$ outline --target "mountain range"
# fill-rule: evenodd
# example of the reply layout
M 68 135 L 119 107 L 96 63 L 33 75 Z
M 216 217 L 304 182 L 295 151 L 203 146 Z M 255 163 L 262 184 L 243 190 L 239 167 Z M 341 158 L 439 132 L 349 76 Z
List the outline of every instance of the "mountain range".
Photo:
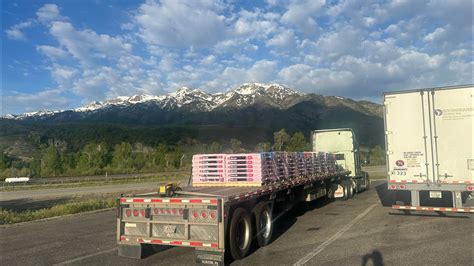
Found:
M 246 83 L 233 90 L 223 93 L 209 94 L 196 89 L 191 89 L 187 87 L 183 87 L 174 92 L 160 96 L 141 94 L 130 96 L 121 96 L 103 101 L 95 101 L 83 106 L 74 109 L 53 111 L 45 110 L 16 115 L 8 114 L 3 118 L 18 120 L 61 120 L 66 121 L 68 116 L 73 116 L 76 114 L 83 118 L 96 115 L 101 112 L 107 112 L 139 107 L 154 108 L 161 111 L 182 111 L 194 113 L 218 111 L 225 109 L 243 109 L 254 106 L 273 108 L 281 110 L 286 110 L 302 102 L 311 101 L 330 107 L 338 106 L 342 107 L 346 107 L 365 114 L 370 115 L 381 116 L 382 109 L 380 105 L 366 101 L 355 101 L 348 98 L 333 96 L 323 96 L 315 94 L 305 94 L 291 89 L 282 85 L 276 84 Z
M 302 93 L 279 84 L 247 83 L 227 92 L 211 94 L 195 89 L 184 87 L 168 94 L 159 96 L 142 94 L 130 96 L 123 96 L 103 101 L 97 101 L 71 110 L 43 111 L 33 112 L 16 115 L 6 115 L 0 121 L 8 127 L 23 127 L 22 132 L 38 131 L 43 138 L 66 139 L 64 131 L 68 131 L 67 138 L 83 138 L 87 135 L 91 141 L 101 141 L 111 132 L 124 132 L 123 128 L 134 130 L 134 136 L 122 136 L 126 140 L 142 141 L 136 135 L 144 136 L 148 139 L 153 138 L 153 134 L 161 134 L 170 128 L 179 129 L 178 139 L 188 137 L 206 143 L 217 141 L 227 142 L 230 138 L 240 139 L 244 144 L 253 145 L 260 142 L 272 142 L 274 132 L 284 128 L 290 133 L 301 131 L 309 138 L 310 131 L 318 129 L 348 127 L 353 128 L 361 144 L 367 146 L 383 145 L 383 131 L 382 106 L 375 103 L 334 96 L 324 96 L 312 93 Z M 97 134 L 97 127 L 108 127 Z M 72 128 L 81 128 L 71 133 Z

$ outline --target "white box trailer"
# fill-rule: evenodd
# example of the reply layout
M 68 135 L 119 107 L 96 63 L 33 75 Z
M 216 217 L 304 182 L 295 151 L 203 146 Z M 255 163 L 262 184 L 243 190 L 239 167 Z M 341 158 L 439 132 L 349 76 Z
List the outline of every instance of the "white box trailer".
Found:
M 384 93 L 384 115 L 386 148 L 387 154 L 388 190 L 406 190 L 411 191 L 411 205 L 393 205 L 395 209 L 412 210 L 474 212 L 474 208 L 463 207 L 462 193 L 474 191 L 474 143 L 473 139 L 474 113 L 474 89 L 473 85 L 456 86 Z M 452 192 L 452 207 L 444 208 L 433 206 L 420 206 L 420 191 L 429 191 L 429 198 L 436 198 L 447 194 L 442 191 Z

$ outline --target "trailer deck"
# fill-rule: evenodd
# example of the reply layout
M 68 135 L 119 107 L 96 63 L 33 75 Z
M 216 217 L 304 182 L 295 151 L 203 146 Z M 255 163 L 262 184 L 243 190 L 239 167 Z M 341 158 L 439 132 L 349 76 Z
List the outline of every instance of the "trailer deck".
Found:
M 272 193 L 302 185 L 311 184 L 318 181 L 322 181 L 343 176 L 347 176 L 350 172 L 346 171 L 340 171 L 333 174 L 327 174 L 308 177 L 303 177 L 295 178 L 291 180 L 278 182 L 256 187 L 195 187 L 191 186 L 183 187 L 181 191 L 176 191 L 176 197 L 179 198 L 207 197 L 212 198 L 219 198 L 223 200 L 223 202 L 237 202 L 250 199 L 250 198 Z M 153 199 L 153 195 L 157 197 L 158 193 L 145 193 L 147 194 L 129 195 L 125 195 L 121 198 L 121 202 L 132 202 L 136 203 L 145 202 L 163 202 L 164 199 Z M 165 202 L 173 198 L 169 198 Z

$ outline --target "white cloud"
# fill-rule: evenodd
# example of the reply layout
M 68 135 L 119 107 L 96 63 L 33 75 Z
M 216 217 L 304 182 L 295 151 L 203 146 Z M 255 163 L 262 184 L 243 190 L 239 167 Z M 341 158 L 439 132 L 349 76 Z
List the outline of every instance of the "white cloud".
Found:
M 8 95 L 4 95 L 2 111 L 3 114 L 14 113 L 20 113 L 26 111 L 28 112 L 42 110 L 55 110 L 63 108 L 69 104 L 70 104 L 70 100 L 64 95 L 64 91 L 59 89 L 46 89 L 41 91 L 33 93 L 27 93 L 12 91 L 10 91 Z
M 76 30 L 69 22 L 56 21 L 51 23 L 50 32 L 58 41 L 70 53 L 83 64 L 90 64 L 96 60 L 103 59 L 114 60 L 118 57 L 131 51 L 132 45 L 126 42 L 120 37 L 112 37 L 106 34 L 98 34 L 91 30 L 87 29 L 80 31 Z
M 30 21 L 24 21 L 26 22 L 21 22 L 17 24 L 14 25 L 5 31 L 5 34 L 6 32 L 8 38 L 12 40 L 26 40 L 26 37 L 23 31 L 21 31 L 32 26 L 32 22 Z
M 60 15 L 59 7 L 55 4 L 45 4 L 45 5 L 38 9 L 36 13 L 37 17 L 40 22 L 45 23 L 53 21 L 61 20 L 66 19 Z
M 247 82 L 279 82 L 304 91 L 366 99 L 379 97 L 382 91 L 465 83 L 472 83 L 472 1 L 402 1 L 382 2 L 374 0 L 354 1 L 268 0 L 265 7 L 240 6 L 234 2 L 211 1 L 149 0 L 130 12 L 130 21 L 121 21 L 117 27 L 123 31 L 114 35 L 96 32 L 93 28 L 79 28 L 80 22 L 61 16 L 59 7 L 53 4 L 44 5 L 37 11 L 37 19 L 58 44 L 35 43 L 37 51 L 51 59 L 45 61 L 57 88 L 77 96 L 86 101 L 139 93 L 159 94 L 183 86 L 195 87 L 210 92 L 222 91 Z M 24 29 L 33 26 L 34 19 L 14 26 L 5 31 L 7 38 L 25 39 Z M 20 73 L 28 73 L 27 69 L 22 69 Z
M 292 30 L 286 30 L 274 36 L 266 42 L 267 46 L 274 47 L 279 49 L 283 49 L 291 51 L 292 50 L 296 47 L 296 38 Z
M 219 10 L 220 6 L 212 1 L 189 1 L 165 0 L 160 2 L 148 1 L 140 6 L 135 19 L 139 27 L 140 36 L 145 43 L 149 45 L 156 45 L 173 48 L 202 47 L 209 47 L 223 39 L 226 33 L 226 26 L 225 17 L 219 14 Z
M 51 74 L 53 78 L 59 86 L 59 87 L 63 89 L 67 89 L 71 86 L 74 79 L 78 74 L 78 70 L 70 67 L 57 65 L 54 65 L 51 69 Z
M 287 11 L 282 15 L 282 21 L 289 24 L 293 26 L 298 30 L 302 32 L 306 35 L 311 35 L 316 34 L 319 30 L 319 26 L 314 17 L 317 16 L 322 9 L 325 4 L 325 0 L 303 0 L 299 1 L 291 1 L 287 7 Z
M 62 49 L 56 47 L 45 45 L 40 45 L 36 47 L 37 50 L 51 59 L 54 60 L 66 58 L 68 55 L 68 53 Z

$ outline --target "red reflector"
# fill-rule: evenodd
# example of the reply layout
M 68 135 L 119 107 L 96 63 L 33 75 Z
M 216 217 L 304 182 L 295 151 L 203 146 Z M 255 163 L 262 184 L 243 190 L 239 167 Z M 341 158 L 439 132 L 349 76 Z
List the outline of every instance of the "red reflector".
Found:
M 126 216 L 129 217 L 131 216 L 131 210 L 129 209 L 127 210 L 126 211 Z
M 154 210 L 154 214 L 158 214 L 159 211 L 156 207 Z
M 207 212 L 203 211 L 201 213 L 201 217 L 203 218 L 207 218 Z
M 193 212 L 193 217 L 195 218 L 199 218 L 199 213 L 196 211 Z
M 176 214 L 177 212 L 177 210 L 175 209 L 173 209 L 171 210 L 173 214 Z
M 145 217 L 145 210 L 141 210 L 141 216 L 144 217 Z
M 214 211 L 210 212 L 210 215 L 211 219 L 214 219 L 212 220 L 216 219 L 217 214 L 215 213 L 217 212 Z
M 181 207 L 179 210 L 179 214 L 182 215 L 184 214 L 184 211 Z
M 138 210 L 134 210 L 133 213 L 134 216 L 138 216 L 139 214 Z
M 400 187 L 399 185 L 400 189 L 404 189 L 405 187 L 405 185 L 400 185 Z

